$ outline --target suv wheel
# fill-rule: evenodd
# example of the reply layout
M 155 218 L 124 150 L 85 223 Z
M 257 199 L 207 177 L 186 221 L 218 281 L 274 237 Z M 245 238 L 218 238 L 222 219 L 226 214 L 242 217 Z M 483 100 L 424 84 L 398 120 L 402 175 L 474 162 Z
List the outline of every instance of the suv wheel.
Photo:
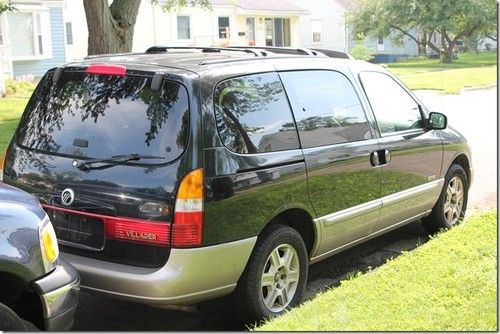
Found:
M 245 270 L 238 284 L 237 297 L 241 311 L 246 320 L 254 321 L 275 316 L 300 303 L 307 279 L 308 267 L 307 251 L 303 240 L 298 232 L 292 228 L 282 225 L 271 225 L 259 239 Z
M 467 204 L 468 194 L 468 183 L 467 176 L 463 168 L 457 164 L 453 164 L 447 172 L 443 189 L 439 198 L 430 215 L 422 220 L 424 226 L 429 233 L 434 233 L 443 228 L 450 228 L 460 222 L 463 217 L 464 217 Z
M 0 303 L 0 331 L 26 331 L 27 329 L 22 319 L 11 309 L 4 304 Z

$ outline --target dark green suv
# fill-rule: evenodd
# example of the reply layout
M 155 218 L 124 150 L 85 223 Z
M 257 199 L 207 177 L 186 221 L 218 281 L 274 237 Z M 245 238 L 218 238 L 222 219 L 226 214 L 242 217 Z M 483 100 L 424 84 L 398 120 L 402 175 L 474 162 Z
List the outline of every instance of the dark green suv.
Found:
M 253 319 L 278 314 L 300 302 L 307 279 L 308 265 L 419 218 L 430 231 L 454 225 L 464 216 L 471 177 L 470 153 L 464 137 L 447 125 L 445 115 L 430 112 L 405 86 L 382 67 L 350 59 L 345 54 L 318 50 L 261 48 L 186 48 L 152 47 L 144 53 L 98 56 L 50 70 L 40 82 L 26 108 L 18 128 L 6 152 L 3 181 L 36 194 L 53 222 L 63 255 L 79 270 L 83 288 L 150 305 L 188 305 L 234 293 L 245 315 Z

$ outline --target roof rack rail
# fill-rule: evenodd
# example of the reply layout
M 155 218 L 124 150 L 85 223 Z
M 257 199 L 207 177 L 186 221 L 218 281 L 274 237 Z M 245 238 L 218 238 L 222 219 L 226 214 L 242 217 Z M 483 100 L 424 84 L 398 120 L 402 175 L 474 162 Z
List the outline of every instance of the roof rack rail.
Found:
M 163 53 L 168 52 L 168 50 L 200 50 L 204 53 L 213 53 L 225 51 L 230 51 L 239 52 L 250 53 L 257 57 L 262 56 L 267 56 L 267 52 L 258 52 L 249 48 L 243 48 L 221 47 L 207 47 L 185 46 L 152 46 L 145 51 L 146 54 L 150 54 Z
M 348 54 L 348 53 L 340 51 L 327 49 L 321 49 L 315 48 L 310 50 L 315 51 L 323 54 L 331 58 L 354 59 L 353 58 L 353 57 Z
M 313 49 L 303 48 L 281 47 L 275 47 L 249 46 L 251 47 L 243 46 L 229 46 L 232 48 L 240 48 L 253 49 L 264 50 L 275 53 L 280 54 L 294 54 L 298 55 L 319 56 L 324 56 L 332 58 L 340 58 L 349 59 L 351 58 L 347 53 L 339 51 L 326 49 L 319 49 L 315 48 Z
M 258 46 L 230 46 L 230 48 L 244 49 L 257 50 L 262 50 L 272 52 L 278 54 L 292 54 L 305 55 L 314 56 L 318 55 L 318 52 L 303 48 L 281 47 Z

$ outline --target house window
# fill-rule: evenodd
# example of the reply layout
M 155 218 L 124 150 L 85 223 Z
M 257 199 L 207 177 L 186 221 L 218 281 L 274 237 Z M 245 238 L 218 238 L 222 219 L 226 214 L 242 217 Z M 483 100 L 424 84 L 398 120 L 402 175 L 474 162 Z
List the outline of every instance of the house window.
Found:
M 51 58 L 50 16 L 48 11 L 28 11 L 19 10 L 7 13 L 7 23 L 10 29 L 8 29 L 8 37 L 11 42 L 11 51 L 13 60 L 33 59 L 42 58 Z
M 66 39 L 67 45 L 73 45 L 73 39 L 72 24 L 71 22 L 67 22 L 65 23 L 66 31 Z
M 225 39 L 229 38 L 229 17 L 218 17 L 218 30 L 219 38 L 221 39 Z
M 377 43 L 377 51 L 384 51 L 384 39 L 383 37 L 379 37 Z
M 311 23 L 312 39 L 313 43 L 321 43 L 322 41 L 322 21 L 320 20 L 312 20 Z
M 180 40 L 191 39 L 190 28 L 190 17 L 188 16 L 177 16 L 177 27 L 178 39 Z
M 265 18 L 265 24 L 266 46 L 274 46 L 276 47 L 291 46 L 291 38 L 290 23 L 290 19 L 282 18 Z

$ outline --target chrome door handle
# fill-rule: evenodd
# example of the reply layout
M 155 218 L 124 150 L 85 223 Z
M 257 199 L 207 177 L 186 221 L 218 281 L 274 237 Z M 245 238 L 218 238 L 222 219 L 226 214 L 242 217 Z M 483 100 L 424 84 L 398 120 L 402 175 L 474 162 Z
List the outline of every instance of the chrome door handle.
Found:
M 391 157 L 391 152 L 387 149 L 385 149 L 384 152 L 385 160 L 385 164 L 389 163 L 391 161 L 392 155 Z
M 380 161 L 378 151 L 373 151 L 370 155 L 370 164 L 374 167 L 376 167 L 380 165 Z

